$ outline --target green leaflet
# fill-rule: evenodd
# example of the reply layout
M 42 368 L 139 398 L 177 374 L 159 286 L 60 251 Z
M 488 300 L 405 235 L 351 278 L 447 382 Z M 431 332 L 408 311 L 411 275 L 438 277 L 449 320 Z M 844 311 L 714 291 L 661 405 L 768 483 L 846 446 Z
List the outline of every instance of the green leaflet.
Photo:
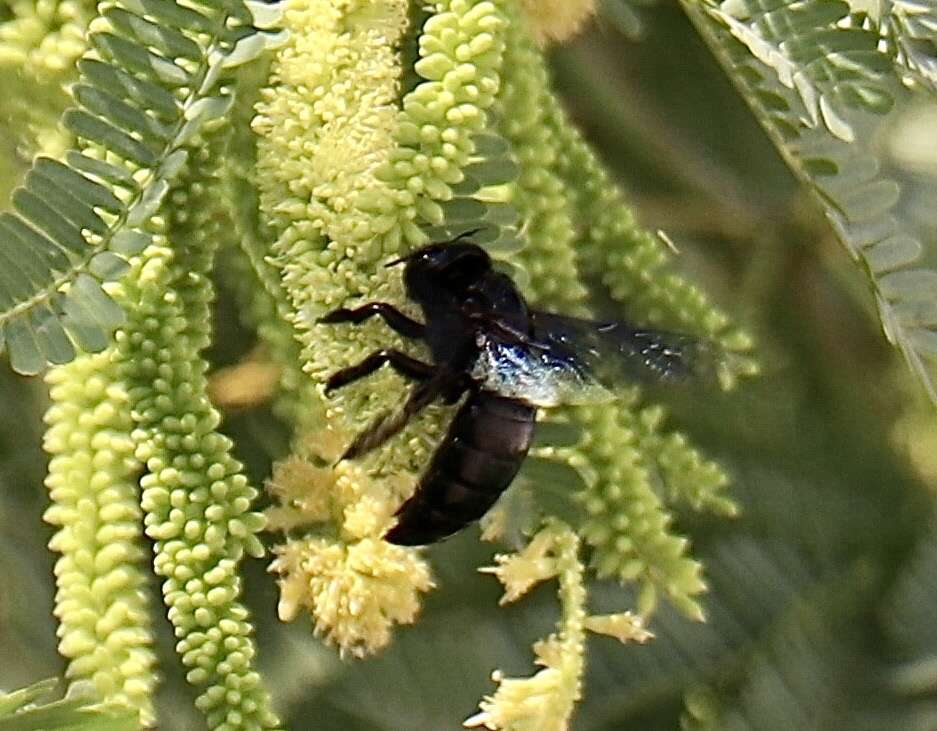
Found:
M 774 69 L 780 82 L 799 96 L 808 125 L 814 127 L 822 123 L 832 135 L 847 142 L 855 140 L 855 130 L 848 117 L 848 107 L 861 108 L 876 113 L 886 113 L 894 103 L 895 79 L 890 58 L 877 50 L 878 34 L 861 27 L 843 27 L 839 24 L 849 15 L 850 7 L 839 0 L 814 0 L 810 2 L 784 3 L 755 0 L 731 0 L 718 6 L 706 4 L 705 10 L 712 17 L 719 20 L 756 58 Z
M 126 257 L 142 250 L 146 242 L 132 231 L 155 213 L 189 153 L 182 147 L 208 124 L 223 117 L 229 110 L 235 93 L 225 77 L 226 70 L 251 61 L 281 38 L 253 26 L 253 11 L 240 0 L 207 1 L 187 8 L 162 0 L 128 0 L 103 9 L 89 38 L 89 49 L 79 61 L 80 81 L 71 89 L 77 106 L 64 114 L 63 125 L 82 142 L 81 149 L 68 152 L 63 163 L 47 157 L 36 158 L 22 185 L 11 194 L 14 211 L 0 216 L 0 349 L 7 348 L 13 369 L 25 374 L 37 373 L 48 363 L 65 363 L 75 356 L 75 345 L 88 352 L 100 352 L 110 341 L 110 333 L 123 322 L 123 314 L 100 284 L 119 278 L 127 268 Z M 277 20 L 277 7 L 258 8 L 259 23 L 267 28 Z
M 937 148 L 932 137 L 937 108 L 935 51 L 924 30 L 933 27 L 937 13 L 932 3 L 899 3 L 887 15 L 851 16 L 849 5 L 833 0 L 813 0 L 804 3 L 741 0 L 724 3 L 684 3 L 685 10 L 737 86 L 789 166 L 813 192 L 837 234 L 870 281 L 886 337 L 899 348 L 933 400 L 937 401 L 937 244 L 935 210 L 937 182 Z
M 937 530 L 932 522 L 921 536 L 909 560 L 898 577 L 890 594 L 885 601 L 885 629 L 891 639 L 898 648 L 902 666 L 896 673 L 898 690 L 907 693 L 918 693 L 935 685 L 937 678 L 934 674 L 934 657 L 937 652 L 937 634 L 929 611 L 937 596 Z
M 930 91 L 931 95 L 937 93 L 937 41 L 934 36 L 937 29 L 937 4 L 930 0 L 895 0 L 880 7 L 877 14 L 871 8 L 866 11 L 871 15 L 881 34 L 888 39 L 890 50 L 896 63 L 910 74 L 915 84 Z
M 440 205 L 445 219 L 436 226 L 425 227 L 424 231 L 430 240 L 439 241 L 447 240 L 465 232 L 478 229 L 472 237 L 473 241 L 483 246 L 496 258 L 510 256 L 525 247 L 526 243 L 517 230 L 520 220 L 520 214 L 516 207 L 505 199 L 509 196 L 506 186 L 513 183 L 519 175 L 519 169 L 513 157 L 508 141 L 491 129 L 472 137 L 475 150 L 463 171 L 465 177 L 462 182 L 452 186 L 452 198 Z
M 58 680 L 47 679 L 8 693 L 0 693 L 0 731 L 29 731 L 36 729 L 79 731 L 133 731 L 139 727 L 136 711 L 120 706 L 108 706 L 96 703 L 93 698 L 77 696 L 54 701 L 47 701 L 47 696 L 55 690 Z

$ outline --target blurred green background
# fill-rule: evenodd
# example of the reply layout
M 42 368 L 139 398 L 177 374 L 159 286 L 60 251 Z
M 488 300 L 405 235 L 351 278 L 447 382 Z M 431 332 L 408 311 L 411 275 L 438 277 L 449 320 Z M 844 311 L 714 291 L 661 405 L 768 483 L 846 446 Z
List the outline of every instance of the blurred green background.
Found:
M 658 639 L 644 646 L 623 646 L 608 637 L 590 637 L 585 695 L 572 724 L 577 731 L 680 729 L 937 729 L 937 541 L 930 509 L 937 473 L 937 424 L 932 407 L 880 332 L 867 282 L 795 181 L 675 2 L 631 8 L 643 34 L 630 39 L 607 18 L 551 57 L 556 81 L 570 111 L 630 195 L 646 227 L 665 230 L 681 252 L 677 262 L 756 336 L 763 375 L 730 394 L 654 392 L 668 406 L 670 424 L 685 430 L 729 470 L 743 515 L 732 521 L 681 514 L 677 522 L 708 569 L 707 624 L 690 623 L 664 606 L 651 627 Z M 291 729 L 434 731 L 457 728 L 494 686 L 488 676 L 496 666 L 512 676 L 531 674 L 531 642 L 550 632 L 557 611 L 551 586 L 542 587 L 516 606 L 498 608 L 499 585 L 475 569 L 490 562 L 496 547 L 479 543 L 475 528 L 430 550 L 439 581 L 417 625 L 400 630 L 393 646 L 376 659 L 343 662 L 317 642 L 303 620 L 286 627 L 275 620 L 276 590 L 261 561 L 246 563 L 247 600 L 257 619 L 261 663 Z M 52 532 L 43 522 L 42 382 L 12 375 L 4 364 L 0 376 L 0 688 L 14 688 L 62 672 L 52 617 L 52 555 L 44 548 Z M 269 413 L 261 409 L 228 415 L 225 426 L 259 484 L 286 447 L 286 434 Z M 162 629 L 161 729 L 199 728 L 166 627 Z M 222 287 L 213 360 L 219 366 L 235 362 L 253 346 Z M 619 611 L 631 600 L 617 585 L 597 583 L 592 590 L 594 611 Z

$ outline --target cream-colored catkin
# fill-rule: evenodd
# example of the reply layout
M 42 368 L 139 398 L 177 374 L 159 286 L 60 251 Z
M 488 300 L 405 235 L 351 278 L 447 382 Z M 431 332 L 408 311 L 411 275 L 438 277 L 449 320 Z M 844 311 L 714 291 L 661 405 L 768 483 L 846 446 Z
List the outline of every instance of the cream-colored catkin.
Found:
M 218 431 L 220 416 L 207 396 L 207 363 L 201 353 L 210 341 L 210 311 L 213 289 L 208 277 L 224 221 L 210 192 L 217 181 L 212 160 L 213 147 L 210 141 L 194 153 L 177 189 L 169 193 L 172 205 L 166 216 L 150 221 L 153 244 L 143 252 L 124 281 L 122 300 L 129 314 L 126 326 L 117 333 L 117 357 L 134 417 L 135 456 L 144 467 L 141 502 L 147 536 L 154 541 L 154 570 L 163 580 L 162 591 L 188 681 L 200 691 L 195 703 L 211 729 L 277 729 L 280 723 L 271 708 L 269 695 L 255 666 L 253 627 L 242 603 L 239 564 L 246 555 L 261 556 L 264 550 L 257 536 L 266 522 L 252 507 L 258 491 L 249 484 L 238 461 L 232 455 L 232 440 Z
M 69 661 L 65 672 L 70 684 L 88 680 L 101 701 L 121 703 L 138 710 L 143 727 L 155 723 L 152 701 L 157 678 L 148 592 L 148 551 L 144 542 L 138 482 L 141 466 L 134 454 L 130 401 L 111 351 L 95 355 L 79 355 L 72 363 L 51 369 L 47 376 L 51 403 L 45 417 L 47 428 L 43 444 L 51 458 L 46 482 L 51 502 L 44 519 L 58 528 L 49 547 L 60 555 L 55 564 L 56 592 L 54 613 L 58 619 L 59 652 Z

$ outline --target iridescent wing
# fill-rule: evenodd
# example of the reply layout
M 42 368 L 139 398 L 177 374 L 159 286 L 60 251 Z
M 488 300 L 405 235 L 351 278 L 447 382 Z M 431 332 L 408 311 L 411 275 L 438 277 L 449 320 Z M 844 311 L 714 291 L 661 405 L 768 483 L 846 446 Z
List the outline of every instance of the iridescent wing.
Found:
M 576 359 L 580 366 L 596 380 L 607 386 L 624 382 L 652 382 L 674 383 L 692 380 L 707 382 L 716 380 L 717 359 L 713 347 L 708 341 L 689 335 L 636 327 L 622 321 L 601 322 L 537 311 L 530 313 L 533 326 L 533 341 L 542 345 L 553 353 Z
M 716 360 L 709 342 L 691 336 L 635 327 L 620 321 L 600 322 L 537 311 L 531 311 L 532 333 L 521 332 L 495 318 L 485 318 L 476 342 L 481 353 L 470 376 L 485 388 L 506 397 L 521 399 L 532 405 L 545 407 L 603 403 L 615 399 L 613 389 L 618 385 L 637 382 L 652 383 L 674 383 L 690 380 L 715 381 Z
M 601 403 L 613 400 L 615 396 L 594 378 L 585 362 L 565 348 L 534 340 L 525 335 L 518 336 L 498 330 L 486 330 L 477 337 L 480 354 L 470 375 L 486 389 L 508 398 L 516 398 L 534 406 L 551 407 L 563 404 L 575 405 Z

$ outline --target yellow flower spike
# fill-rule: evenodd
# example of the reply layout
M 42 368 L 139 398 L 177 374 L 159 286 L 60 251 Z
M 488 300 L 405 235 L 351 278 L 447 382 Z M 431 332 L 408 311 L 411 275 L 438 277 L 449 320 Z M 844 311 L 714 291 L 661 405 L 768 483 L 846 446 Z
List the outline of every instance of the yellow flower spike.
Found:
M 400 68 L 394 49 L 406 27 L 407 2 L 398 0 L 379 4 L 352 0 L 292 0 L 285 5 L 284 25 L 292 34 L 272 65 L 271 86 L 264 91 L 253 126 L 258 135 L 258 179 L 261 207 L 281 237 L 274 247 L 285 267 L 295 267 L 294 281 L 286 283 L 297 311 L 307 304 L 301 288 L 315 284 L 303 276 L 308 266 L 295 266 L 302 260 L 310 265 L 336 262 L 350 254 L 368 258 L 380 253 L 367 244 L 373 236 L 366 209 L 393 207 L 394 191 L 375 177 L 375 170 L 390 157 L 397 120 L 397 93 Z M 320 259 L 317 253 L 332 249 Z M 340 288 L 331 295 L 340 299 Z M 370 5 L 368 13 L 359 12 Z
M 127 705 L 139 712 L 141 725 L 150 726 L 155 722 L 152 700 L 157 678 L 146 587 L 148 580 L 145 568 L 147 549 L 143 542 L 137 478 L 141 466 L 134 458 L 128 395 L 109 353 L 80 356 L 70 364 L 52 369 L 47 376 L 52 404 L 46 416 L 45 450 L 52 456 L 46 481 L 52 502 L 44 519 L 59 528 L 48 547 L 62 554 L 55 566 L 57 588 L 55 613 L 59 620 L 59 651 L 69 662 L 66 672 L 70 688 L 85 684 L 98 699 Z
M 257 146 L 261 215 L 276 234 L 270 259 L 279 270 L 288 300 L 287 318 L 301 343 L 303 369 L 315 383 L 378 348 L 405 345 L 377 321 L 357 327 L 316 325 L 316 320 L 330 310 L 369 299 L 395 302 L 407 309 L 398 271 L 379 267 L 380 257 L 425 242 L 424 224 L 442 224 L 452 185 L 462 181 L 475 149 L 472 137 L 486 127 L 486 113 L 499 90 L 505 26 L 502 0 L 446 0 L 432 4 L 419 37 L 415 74 L 423 79 L 401 98 L 399 45 L 408 21 L 408 2 L 289 0 L 284 18 L 291 37 L 272 63 L 270 87 L 262 92 L 253 127 L 259 136 Z M 279 505 L 268 513 L 276 528 L 294 528 L 330 513 L 328 519 L 294 551 L 291 537 L 279 548 L 275 571 L 286 576 L 281 582 L 284 615 L 293 616 L 301 603 L 311 610 L 318 630 L 348 654 L 370 653 L 387 643 L 392 623 L 413 620 L 419 593 L 431 587 L 427 566 L 413 549 L 385 548 L 379 539 L 391 523 L 394 510 L 411 490 L 444 426 L 449 409 L 431 407 L 401 435 L 359 464 L 333 463 L 347 443 L 315 473 L 303 466 L 314 493 L 331 484 L 337 491 L 328 508 L 315 497 L 305 506 L 296 489 L 279 490 Z M 398 394 L 406 387 L 400 377 L 384 370 L 327 398 L 319 394 L 311 408 L 322 416 L 303 425 L 313 433 L 354 434 L 377 416 L 398 406 Z M 407 611 L 382 611 L 368 630 L 349 611 L 331 608 L 311 596 L 361 596 L 350 565 L 369 557 L 380 567 L 396 562 L 410 569 L 412 602 L 402 602 Z M 299 590 L 311 565 L 326 570 L 314 588 Z M 401 602 L 407 572 L 392 604 Z M 299 454 L 311 457 L 300 434 Z
M 733 506 L 721 493 L 728 481 L 722 469 L 703 458 L 681 435 L 661 434 L 661 415 L 652 408 L 642 413 L 638 388 L 620 389 L 614 409 L 585 407 L 568 410 L 569 420 L 582 426 L 583 439 L 577 447 L 557 449 L 555 455 L 580 472 L 584 489 L 573 497 L 583 508 L 584 517 L 577 529 L 593 550 L 590 563 L 600 575 L 657 586 L 691 617 L 702 616 L 693 597 L 704 589 L 699 564 L 687 556 L 687 542 L 671 534 L 671 517 L 655 486 L 658 481 L 665 484 L 665 499 L 685 500 L 694 507 L 730 513 Z M 507 39 L 501 132 L 510 142 L 521 169 L 514 201 L 524 218 L 529 245 L 517 255 L 531 279 L 526 293 L 533 304 L 580 315 L 589 314 L 579 272 L 603 276 L 612 287 L 611 275 L 599 270 L 605 260 L 594 244 L 577 240 L 572 221 L 581 222 L 587 232 L 594 228 L 596 217 L 609 215 L 597 210 L 591 199 L 601 195 L 624 211 L 625 232 L 656 244 L 636 266 L 634 278 L 664 291 L 673 284 L 681 301 L 683 281 L 665 269 L 663 244 L 636 228 L 632 214 L 592 154 L 569 123 L 551 89 L 544 61 L 520 23 L 513 22 Z M 709 336 L 715 327 L 734 345 L 725 317 L 710 308 L 694 289 L 692 309 L 681 304 L 684 319 L 680 326 Z M 581 171 L 573 167 L 574 159 L 587 167 Z M 585 176 L 590 181 L 587 188 L 577 187 Z
M 542 530 L 519 552 L 511 554 L 496 554 L 495 559 L 497 566 L 480 568 L 480 572 L 493 574 L 505 586 L 505 592 L 499 602 L 502 605 L 515 601 L 525 594 L 535 585 L 556 575 L 558 569 L 555 557 L 551 554 L 554 548 L 555 537 L 552 531 Z
M 480 538 L 485 541 L 492 542 L 500 540 L 504 537 L 508 524 L 509 516 L 508 512 L 504 505 L 496 503 L 496 505 L 483 516 L 479 523 L 481 531 Z
M 359 657 L 379 651 L 390 642 L 393 625 L 413 623 L 419 611 L 419 596 L 433 587 L 429 566 L 416 549 L 390 545 L 381 538 L 392 523 L 392 515 L 402 496 L 413 489 L 413 480 L 402 475 L 373 480 L 356 462 L 336 461 L 346 445 L 347 435 L 339 430 L 323 429 L 312 433 L 301 443 L 307 457 L 291 457 L 276 465 L 269 487 L 277 504 L 266 512 L 270 529 L 289 530 L 308 527 L 322 534 L 318 537 L 290 538 L 273 550 L 277 555 L 269 570 L 279 575 L 280 601 L 277 610 L 282 621 L 293 621 L 304 608 L 311 615 L 316 633 L 338 648 L 341 654 Z
M 705 458 L 691 445 L 683 434 L 678 433 L 662 434 L 657 431 L 658 417 L 663 411 L 655 407 L 649 407 L 640 413 L 637 423 L 639 448 L 652 459 L 660 470 L 671 501 L 683 501 L 696 511 L 706 510 L 732 518 L 739 513 L 736 503 L 721 493 L 729 484 L 728 477 L 718 464 Z
M 393 523 L 393 515 L 399 500 L 388 500 L 385 494 L 372 490 L 371 494 L 362 495 L 356 500 L 348 505 L 343 512 L 343 518 L 342 527 L 343 535 L 351 540 L 358 540 L 366 538 L 381 539 Z M 411 493 L 413 485 L 411 481 L 410 486 Z
M 501 7 L 505 2 L 446 0 L 433 4 L 434 13 L 424 25 L 419 40 L 419 58 L 413 70 L 425 80 L 404 97 L 398 140 L 401 146 L 392 155 L 392 165 L 380 173 L 399 187 L 413 190 L 414 180 L 420 181 L 415 187 L 436 200 L 448 201 L 452 196 L 450 185 L 463 181 L 463 170 L 475 150 L 472 135 L 485 129 L 488 109 L 500 87 L 500 71 L 503 60 L 504 34 L 507 24 Z M 442 224 L 443 208 L 423 205 L 419 210 L 426 223 Z M 421 243 L 424 237 L 406 227 L 404 236 L 412 246 Z
M 312 458 L 327 464 L 336 464 L 353 435 L 349 432 L 334 428 L 325 428 L 309 433 L 305 440 L 305 449 Z
M 266 512 L 268 530 L 289 530 L 312 523 L 325 522 L 333 518 L 333 495 L 336 480 L 333 471 L 327 468 L 318 467 L 301 457 L 291 457 L 276 464 L 266 487 L 271 496 L 278 501 L 279 505 L 269 508 Z
M 413 490 L 413 478 L 405 474 L 387 476 L 379 480 L 372 479 L 358 462 L 338 460 L 348 443 L 348 432 L 324 427 L 312 432 L 300 443 L 300 453 L 276 463 L 266 489 L 277 503 L 266 511 L 268 529 L 287 531 L 302 527 L 319 527 L 336 535 L 341 534 L 353 540 L 369 537 L 380 538 L 392 524 L 392 514 L 401 500 Z
M 330 373 L 388 341 L 376 323 L 356 329 L 317 326 L 314 321 L 324 313 L 368 292 L 373 298 L 402 300 L 398 274 L 374 265 L 382 250 L 370 223 L 386 231 L 387 216 L 399 210 L 397 191 L 375 175 L 395 148 L 399 63 L 393 47 L 401 38 L 407 19 L 406 3 L 333 2 L 322 0 L 293 0 L 286 6 L 285 23 L 292 34 L 272 65 L 271 83 L 258 106 L 253 128 L 259 135 L 257 146 L 261 213 L 279 237 L 272 245 L 292 312 L 287 314 L 302 345 L 303 369 L 321 384 Z M 376 402 L 358 388 L 351 388 L 327 401 L 319 396 L 309 411 L 321 411 L 326 423 L 344 434 L 373 418 L 393 403 L 391 399 Z M 383 382 L 385 394 L 400 390 L 386 374 L 379 374 L 373 386 Z M 283 201 L 299 203 L 298 207 L 283 207 Z
M 381 292 L 381 284 L 397 279 L 373 265 L 379 256 L 426 241 L 419 223 L 441 223 L 444 210 L 431 199 L 446 200 L 452 195 L 449 185 L 461 181 L 474 147 L 471 136 L 485 127 L 487 109 L 498 91 L 504 21 L 499 2 L 438 2 L 422 30 L 416 71 L 428 78 L 398 100 L 401 70 L 394 46 L 401 41 L 407 20 L 407 2 L 376 3 L 291 0 L 284 18 L 292 36 L 273 64 L 271 83 L 257 107 L 258 163 L 261 208 L 279 235 L 273 247 L 293 308 L 292 323 L 304 345 L 304 368 L 317 379 L 343 359 L 340 350 L 321 347 L 330 335 L 312 324 L 317 317 L 353 297 L 367 293 L 401 299 L 398 285 Z
M 588 294 L 579 277 L 574 247 L 573 205 L 561 179 L 551 168 L 556 154 L 544 119 L 543 100 L 548 94 L 547 72 L 540 52 L 533 47 L 522 25 L 522 18 L 516 13 L 510 28 L 505 55 L 507 70 L 502 86 L 501 101 L 506 111 L 501 120 L 500 131 L 511 143 L 522 172 L 514 186 L 513 202 L 523 214 L 528 245 L 511 260 L 518 263 L 531 275 L 530 297 L 536 302 L 549 302 L 551 308 L 571 315 L 586 316 L 590 313 L 584 303 Z
M 562 612 L 556 633 L 534 645 L 537 663 L 544 667 L 530 678 L 507 678 L 499 670 L 492 673 L 492 679 L 500 685 L 494 695 L 485 697 L 480 704 L 481 711 L 465 721 L 464 726 L 470 728 L 482 727 L 495 731 L 563 731 L 568 728 L 575 704 L 581 695 L 582 676 L 584 671 L 584 632 L 586 592 L 583 583 L 583 567 L 579 555 L 579 538 L 566 524 L 551 518 L 546 527 L 530 542 L 538 544 L 536 554 L 552 553 L 559 584 L 559 596 Z
M 273 729 L 281 726 L 271 707 L 270 698 L 253 664 L 256 651 L 248 611 L 239 600 L 241 592 L 240 561 L 246 555 L 261 556 L 264 550 L 257 535 L 264 526 L 264 517 L 251 508 L 257 492 L 244 476 L 241 464 L 233 456 L 231 439 L 217 431 L 221 418 L 207 396 L 207 363 L 201 352 L 210 343 L 210 303 L 214 295 L 209 273 L 226 219 L 213 195 L 214 169 L 209 161 L 217 159 L 219 138 L 214 137 L 194 145 L 177 187 L 168 195 L 175 205 L 146 224 L 152 240 L 121 282 L 120 301 L 127 313 L 127 323 L 115 336 L 114 356 L 127 389 L 134 423 L 135 456 L 146 468 L 140 481 L 145 530 L 154 543 L 154 570 L 162 579 L 162 595 L 188 682 L 199 691 L 196 704 L 209 728 L 220 731 Z
M 71 141 L 70 136 L 59 123 L 61 115 L 71 101 L 66 89 L 76 78 L 75 62 L 86 49 L 86 30 L 95 13 L 95 3 L 81 0 L 66 0 L 60 3 L 12 2 L 6 5 L 12 17 L 0 24 L 0 93 L 6 101 L 5 118 L 1 128 L 5 136 L 11 136 L 23 159 L 39 153 L 55 156 L 63 154 Z M 7 183 L 4 176 L 0 180 L 0 187 Z M 0 159 L 0 166 L 7 161 Z
M 521 480 L 502 496 L 480 521 L 481 539 L 490 542 L 499 541 L 508 545 L 518 545 L 521 536 L 531 536 L 542 526 L 542 517 L 536 503 L 536 488 L 534 484 Z

